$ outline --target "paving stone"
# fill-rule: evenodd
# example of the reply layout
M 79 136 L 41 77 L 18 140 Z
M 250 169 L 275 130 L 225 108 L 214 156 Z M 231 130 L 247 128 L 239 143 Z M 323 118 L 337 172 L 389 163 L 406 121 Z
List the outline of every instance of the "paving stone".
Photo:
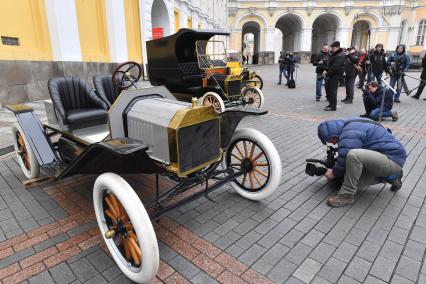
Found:
M 298 265 L 307 257 L 312 249 L 312 248 L 302 243 L 298 243 L 286 256 L 285 258 L 290 261 Z
M 294 229 L 293 229 L 283 237 L 280 241 L 283 245 L 290 247 L 293 247 L 297 242 L 298 244 L 299 240 L 303 238 L 304 234 L 301 232 Z
M 76 280 L 76 277 L 66 263 L 62 263 L 60 264 L 55 266 L 50 269 L 49 270 L 54 279 L 57 283 L 61 283 L 65 284 L 70 283 L 75 280 Z
M 253 246 L 248 249 L 239 257 L 238 258 L 240 261 L 248 266 L 250 266 L 266 252 L 266 249 L 256 244 L 253 245 Z
M 36 252 L 39 252 L 53 246 L 66 240 L 69 239 L 67 235 L 64 233 L 57 235 L 48 239 L 33 246 Z
M 407 237 L 408 237 L 409 231 L 398 227 L 393 227 L 390 233 L 388 238 L 389 240 L 402 245 L 405 245 Z
M 230 232 L 229 232 L 220 238 L 216 240 L 213 244 L 219 248 L 221 249 L 225 249 L 241 238 L 242 237 L 238 234 L 232 231 Z
M 347 242 L 342 242 L 335 252 L 334 251 L 333 257 L 334 257 L 345 262 L 349 262 L 357 250 L 359 248 Z
M 34 254 L 34 249 L 31 247 L 22 250 L 2 259 L 0 259 L 0 269 L 1 269 L 10 265 L 14 263 L 30 256 Z
M 264 275 L 266 275 L 274 266 L 262 258 L 258 259 L 251 267 L 252 268 L 258 272 Z
M 322 265 L 322 264 L 312 259 L 308 258 L 299 266 L 299 267 L 295 272 L 293 275 L 304 282 L 305 283 L 309 283 L 315 276 L 319 271 Z
M 244 249 L 247 249 L 259 240 L 263 235 L 260 234 L 254 231 L 250 231 L 249 233 L 241 237 L 235 244 Z
M 78 235 L 90 229 L 95 228 L 98 226 L 96 220 L 92 220 L 94 221 L 91 221 L 79 226 L 68 231 L 67 230 L 67 234 L 71 237 Z
M 357 256 L 367 260 L 371 262 L 373 262 L 379 252 L 381 248 L 380 246 L 369 241 L 365 241 L 359 249 L 356 254 Z
M 311 283 L 312 284 L 331 284 L 333 283 L 325 279 L 318 276 L 316 276 Z
M 166 245 L 162 242 L 160 240 L 158 243 L 159 248 L 159 252 L 161 259 L 166 260 L 164 261 L 169 261 L 178 255 L 177 254 L 174 250 L 171 249 Z
M 317 246 L 317 245 L 322 239 L 325 235 L 325 234 L 316 230 L 312 230 L 302 239 L 302 243 L 303 243 L 313 248 Z
M 409 240 L 406 245 L 404 249 L 403 254 L 409 258 L 410 258 L 417 261 L 422 261 L 423 257 L 424 257 L 426 245 L 421 244 L 414 241 Z
M 331 257 L 325 264 L 321 269 L 318 275 L 321 277 L 326 279 L 334 283 L 338 280 L 341 275 L 346 267 L 346 263 L 343 262 L 335 258 Z
M 358 282 L 363 282 L 367 275 L 369 271 L 372 264 L 369 262 L 363 259 L 356 257 L 354 257 L 354 258 L 350 263 L 345 272 L 345 274 L 356 280 L 360 281 Z
M 288 253 L 290 249 L 287 247 L 279 243 L 270 248 L 265 254 L 264 254 L 262 258 L 266 260 L 269 263 L 273 265 L 274 265 L 280 260 Z
M 277 243 L 283 236 L 280 232 L 273 230 L 272 230 L 260 239 L 257 243 L 263 247 L 267 249 L 268 249 Z
M 111 266 L 104 271 L 102 273 L 103 277 L 108 281 L 110 281 L 115 278 L 119 276 L 121 273 L 121 271 L 117 265 L 112 265 L 114 266 Z
M 88 255 L 87 258 L 94 267 L 100 272 L 104 271 L 105 270 L 114 264 L 114 261 L 102 250 L 98 250 L 93 253 Z
M 50 275 L 48 271 L 45 271 L 41 273 L 30 278 L 28 281 L 31 284 L 48 284 L 52 283 L 53 284 L 55 283 L 53 279 Z
M 379 256 L 378 256 L 373 265 L 370 271 L 370 274 L 388 283 L 392 275 L 396 262 L 394 262 L 383 257 Z
M 322 242 L 313 250 L 313 251 L 310 255 L 310 257 L 317 261 L 321 263 L 326 263 L 326 262 L 333 253 L 334 252 L 336 248 L 326 243 Z
M 246 220 L 233 229 L 236 232 L 241 235 L 243 235 L 247 233 L 259 224 L 259 223 L 251 219 L 248 219 Z
M 244 249 L 235 244 L 230 245 L 225 251 L 227 253 L 236 258 L 240 257 L 245 251 Z
M 97 275 L 98 273 L 94 266 L 92 266 L 86 258 L 83 258 L 70 264 L 70 267 L 74 274 L 75 274 L 79 281 L 84 282 Z
M 94 277 L 89 279 L 90 280 L 85 281 L 84 284 L 100 284 L 107 283 L 107 281 L 102 277 L 103 276 L 98 274 Z
M 191 279 L 191 283 L 198 284 L 214 284 L 219 283 L 211 277 L 206 273 L 202 271 L 199 273 Z
M 418 275 L 421 265 L 421 263 L 404 256 L 402 256 L 398 264 L 396 271 L 397 274 L 415 282 L 416 280 L 417 282 Z
M 392 277 L 392 279 L 391 284 L 410 284 L 415 283 L 407 279 L 396 274 Z
M 365 284 L 385 284 L 388 282 L 381 281 L 381 280 L 370 275 L 368 275 L 364 283 Z
M 296 265 L 290 262 L 285 259 L 282 259 L 268 274 L 267 276 L 273 281 L 277 283 L 284 283 L 292 274 L 296 269 L 297 267 Z
M 400 245 L 390 241 L 386 241 L 386 242 L 382 248 L 381 252 L 378 254 L 392 261 L 396 262 L 401 254 L 403 247 Z
M 410 235 L 410 239 L 426 245 L 426 228 L 418 227 L 420 226 L 415 226 L 411 234 Z
M 357 284 L 362 283 L 354 279 L 347 276 L 348 275 L 343 275 L 339 280 L 337 283 L 340 284 Z
M 169 263 L 170 267 L 171 266 L 178 272 L 188 279 L 191 279 L 200 272 L 200 269 L 199 269 L 194 265 L 190 262 L 181 256 L 179 255 L 172 259 Z

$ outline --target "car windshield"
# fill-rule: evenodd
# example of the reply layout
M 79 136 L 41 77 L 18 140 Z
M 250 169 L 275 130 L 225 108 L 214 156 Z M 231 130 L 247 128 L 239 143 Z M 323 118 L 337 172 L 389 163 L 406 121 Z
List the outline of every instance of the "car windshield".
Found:
M 225 47 L 224 42 L 220 41 L 212 41 L 198 40 L 196 43 L 197 60 L 200 68 L 203 69 L 221 67 L 226 67 L 226 62 L 227 56 Z

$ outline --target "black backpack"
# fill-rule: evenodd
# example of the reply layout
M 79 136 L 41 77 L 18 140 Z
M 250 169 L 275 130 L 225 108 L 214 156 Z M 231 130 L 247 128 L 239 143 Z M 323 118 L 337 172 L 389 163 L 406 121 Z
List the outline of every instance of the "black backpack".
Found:
M 288 88 L 292 89 L 296 88 L 296 84 L 294 79 L 290 79 L 288 82 Z

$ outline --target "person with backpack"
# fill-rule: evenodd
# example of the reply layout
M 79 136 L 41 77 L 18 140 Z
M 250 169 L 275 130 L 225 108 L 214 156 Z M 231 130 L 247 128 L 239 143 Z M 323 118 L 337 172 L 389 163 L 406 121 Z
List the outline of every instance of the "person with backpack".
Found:
M 343 51 L 340 47 L 340 42 L 336 41 L 331 44 L 331 53 L 329 61 L 325 75 L 327 76 L 326 91 L 327 97 L 328 95 L 329 105 L 325 107 L 324 111 L 337 111 L 337 97 L 338 85 L 339 77 L 343 76 L 344 70 L 344 66 L 346 57 Z
M 312 65 L 316 67 L 315 71 L 316 75 L 316 101 L 320 101 L 322 94 L 322 86 L 324 81 L 324 77 L 323 75 L 324 71 L 326 71 L 329 58 L 329 48 L 327 44 L 324 44 L 322 49 L 316 59 L 313 63 L 314 64 Z
M 394 103 L 400 103 L 400 94 L 402 86 L 401 78 L 408 69 L 410 64 L 410 57 L 406 54 L 405 49 L 405 45 L 401 44 L 396 47 L 396 52 L 391 56 L 387 62 L 387 66 L 389 67 L 390 77 L 390 85 L 393 89 L 397 85 L 396 92 L 394 96 Z
M 294 88 L 296 87 L 294 78 L 294 74 L 297 60 L 291 52 L 286 55 L 287 65 L 287 70 L 288 84 L 287 84 L 289 88 Z
M 346 98 L 340 101 L 346 104 L 352 104 L 353 102 L 355 86 L 355 81 L 358 74 L 357 67 L 359 56 L 355 48 L 351 47 L 353 48 L 348 48 L 346 52 L 346 57 L 344 65 L 346 84 Z
M 369 83 L 375 80 L 380 84 L 381 84 L 382 75 L 386 66 L 386 55 L 383 46 L 383 44 L 379 43 L 375 46 L 375 47 L 374 51 L 370 53 L 368 59 L 366 63 L 370 66 L 369 68 L 368 75 L 367 79 Z
M 277 85 L 281 85 L 282 83 L 282 76 L 284 75 L 285 78 L 287 82 L 286 85 L 288 84 L 287 64 L 287 60 L 286 55 L 283 50 L 280 52 L 280 56 L 278 60 L 279 66 L 279 81 L 277 84 Z
M 328 198 L 327 204 L 332 207 L 340 207 L 355 203 L 355 195 L 358 190 L 363 189 L 371 185 L 385 182 L 391 184 L 390 191 L 398 191 L 402 186 L 403 167 L 407 158 L 407 154 L 405 148 L 391 132 L 380 124 L 369 119 L 363 118 L 352 118 L 347 120 L 330 120 L 322 122 L 318 127 L 318 136 L 322 144 L 331 143 L 337 145 L 338 149 L 338 155 L 332 168 L 328 168 L 324 176 L 330 180 L 343 177 L 343 183 L 338 193 Z

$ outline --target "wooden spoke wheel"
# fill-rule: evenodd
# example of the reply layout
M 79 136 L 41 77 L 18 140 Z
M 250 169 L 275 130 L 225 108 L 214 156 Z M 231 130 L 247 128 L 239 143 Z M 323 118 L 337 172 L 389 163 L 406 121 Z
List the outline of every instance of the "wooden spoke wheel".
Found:
M 249 80 L 249 84 L 248 85 L 252 87 L 256 87 L 260 89 L 261 91 L 263 87 L 263 80 L 259 75 L 255 75 Z
M 248 106 L 256 108 L 260 108 L 263 106 L 264 102 L 264 97 L 263 93 L 259 88 L 255 87 L 248 87 L 244 89 L 243 90 L 243 97 L 245 101 Z
M 12 128 L 13 143 L 18 162 L 26 178 L 30 179 L 37 178 L 40 172 L 40 168 L 37 160 L 33 152 L 23 131 L 19 124 L 15 123 Z
M 235 171 L 241 171 L 242 175 L 237 178 L 231 184 L 236 191 L 241 195 L 249 199 L 256 200 L 261 200 L 272 194 L 278 187 L 281 177 L 282 170 L 279 155 L 276 149 L 270 140 L 263 134 L 255 129 L 237 129 L 226 152 L 225 158 L 222 164 L 223 168 L 231 168 Z
M 224 103 L 222 99 L 217 93 L 213 92 L 209 92 L 205 93 L 201 100 L 202 104 L 202 105 L 209 106 L 213 106 L 215 110 L 219 112 L 220 113 L 225 111 L 225 108 Z
M 121 177 L 112 173 L 105 173 L 98 177 L 95 183 L 93 194 L 96 217 L 101 233 L 112 256 L 119 267 L 126 276 L 133 281 L 139 283 L 144 283 L 148 282 L 155 277 L 159 267 L 159 257 L 158 244 L 152 224 L 148 215 L 141 201 L 130 185 Z

